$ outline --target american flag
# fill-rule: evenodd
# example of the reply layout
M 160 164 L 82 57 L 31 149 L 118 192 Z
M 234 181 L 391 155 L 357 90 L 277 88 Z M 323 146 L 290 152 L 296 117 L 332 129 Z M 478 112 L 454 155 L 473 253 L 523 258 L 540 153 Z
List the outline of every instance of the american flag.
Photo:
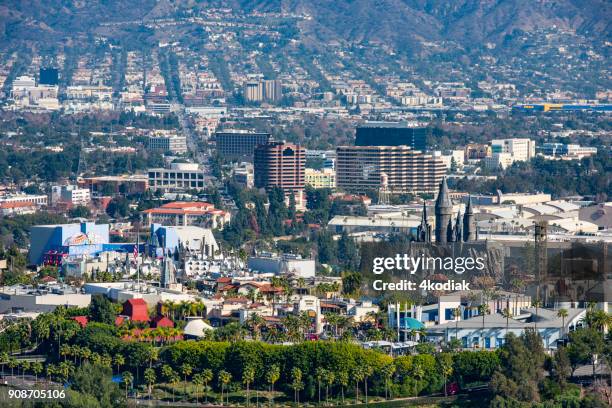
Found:
M 138 243 L 134 245 L 133 255 L 135 260 L 137 260 L 138 254 Z

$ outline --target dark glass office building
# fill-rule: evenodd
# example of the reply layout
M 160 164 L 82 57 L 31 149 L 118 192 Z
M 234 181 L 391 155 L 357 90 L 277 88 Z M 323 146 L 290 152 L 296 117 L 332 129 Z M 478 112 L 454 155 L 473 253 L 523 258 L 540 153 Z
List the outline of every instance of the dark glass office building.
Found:
M 255 148 L 260 145 L 267 144 L 270 139 L 270 133 L 260 133 L 241 130 L 226 130 L 217 132 L 215 135 L 216 144 L 218 153 L 223 157 L 230 160 L 240 160 L 252 162 Z
M 356 137 L 355 146 L 398 146 L 405 145 L 423 152 L 427 150 L 427 141 L 428 129 L 423 127 L 409 127 L 404 123 L 382 122 L 373 122 L 359 126 L 356 130 Z
M 39 73 L 39 84 L 44 85 L 58 85 L 59 81 L 59 76 L 58 69 L 52 68 L 40 68 Z

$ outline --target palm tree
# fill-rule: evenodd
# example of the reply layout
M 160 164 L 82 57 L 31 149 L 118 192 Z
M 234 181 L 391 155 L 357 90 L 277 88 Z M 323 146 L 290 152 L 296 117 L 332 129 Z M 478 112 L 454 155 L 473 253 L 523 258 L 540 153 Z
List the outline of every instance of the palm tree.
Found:
M 187 377 L 192 374 L 192 369 L 191 365 L 187 364 L 188 363 L 183 363 L 181 367 L 181 373 L 183 374 L 184 380 L 184 391 L 186 395 L 187 393 L 187 388 L 186 390 L 187 384 Z
M 11 370 L 11 376 L 14 376 L 14 368 L 17 367 L 18 363 L 19 362 L 15 359 L 9 356 L 8 365 Z
M 322 367 L 318 367 L 315 372 L 315 374 L 318 386 L 318 403 L 320 406 L 321 402 L 321 384 L 324 380 L 326 374 L 326 370 Z
M 537 299 L 532 302 L 532 306 L 535 307 L 535 312 L 534 327 L 536 332 L 537 332 L 537 328 L 538 312 L 539 307 L 542 305 L 542 301 L 538 299 Z
M 562 335 L 559 337 L 563 338 L 564 337 L 565 325 L 565 320 L 568 316 L 568 310 L 563 308 L 560 308 L 557 313 L 557 317 L 563 318 L 562 319 L 562 323 L 560 335 Z
M 224 394 L 225 386 L 231 382 L 231 374 L 225 370 L 221 370 L 218 375 L 219 383 L 221 387 L 221 401 L 223 404 L 223 398 Z M 228 401 L 228 406 L 229 404 L 229 396 L 227 397 Z
M 125 386 L 125 390 L 126 400 L 128 397 L 128 386 L 132 386 L 131 385 L 133 381 L 133 376 L 131 372 L 127 371 L 125 371 L 122 375 L 122 382 Z
M 4 368 L 5 364 L 7 364 L 9 360 L 9 356 L 7 352 L 4 352 L 0 353 L 0 364 L 2 367 L 2 377 L 4 377 Z
M 25 372 L 29 369 L 30 365 L 30 363 L 26 360 L 24 360 L 20 362 L 20 364 L 22 372 L 22 381 L 26 380 L 25 379 Z
M 162 368 L 162 375 L 168 383 L 171 383 L 172 381 L 176 376 L 176 374 L 172 368 L 168 365 L 163 365 Z M 174 403 L 174 389 L 172 386 L 172 400 Z
M 365 375 L 361 366 L 357 366 L 352 371 L 352 377 L 355 383 L 355 404 L 358 404 L 359 398 L 359 383 L 364 379 Z
M 243 368 L 242 379 L 243 383 L 246 387 L 246 402 L 247 408 L 250 404 L 250 384 L 254 381 L 255 375 L 255 371 L 253 367 L 251 366 L 247 366 Z
M 459 306 L 453 309 L 453 317 L 455 321 L 455 338 L 458 339 L 458 323 L 460 319 L 461 315 L 461 309 Z
M 117 372 L 119 372 L 121 365 L 122 367 L 125 363 L 125 359 L 124 356 L 120 354 L 116 354 L 113 358 L 114 366 L 115 364 L 117 368 Z
M 192 380 L 193 382 L 196 386 L 196 404 L 198 404 L 198 395 L 200 391 L 200 387 L 204 384 L 203 377 L 203 375 L 201 373 L 197 373 L 193 375 Z
M 482 324 L 481 333 L 482 343 L 483 341 L 482 349 L 486 348 L 485 347 L 484 331 L 485 325 L 485 317 L 488 312 L 489 314 L 489 308 L 488 304 L 484 303 L 483 303 L 478 306 L 478 310 L 479 312 L 482 316 Z
M 395 365 L 391 364 L 387 364 L 389 365 L 386 365 L 381 369 L 385 384 L 385 399 L 389 399 L 390 398 L 389 387 L 389 381 L 392 379 L 396 369 Z
M 509 319 L 513 316 L 512 311 L 509 307 L 505 307 L 502 312 L 502 316 L 506 318 L 506 337 L 507 337 L 509 330 Z
M 266 381 L 269 383 L 270 387 L 270 400 L 272 406 L 274 403 L 274 384 L 279 380 L 280 376 L 280 369 L 278 365 L 272 365 L 266 375 Z
M 344 389 L 348 386 L 349 382 L 349 375 L 347 371 L 343 370 L 340 371 L 336 373 L 336 379 L 341 388 L 341 392 L 342 404 L 343 406 L 345 404 L 344 395 Z
M 152 384 L 156 382 L 156 377 L 155 370 L 151 368 L 147 368 L 144 372 L 144 378 L 147 384 L 148 388 L 148 393 L 149 401 L 151 398 Z
M 213 373 L 211 369 L 204 369 L 201 374 L 202 376 L 202 382 L 203 380 L 205 391 L 208 387 L 208 383 L 213 380 Z M 205 398 L 207 404 L 207 402 L 208 394 L 206 391 Z
M 43 370 L 43 366 L 41 362 L 34 362 L 31 367 L 33 374 L 34 372 L 35 378 L 35 383 L 39 382 L 38 381 L 38 376 Z
M 294 390 L 294 401 L 297 407 L 299 403 L 299 393 L 304 387 L 302 380 L 302 371 L 298 367 L 294 367 L 291 372 L 291 376 L 292 380 L 290 387 Z
M 335 377 L 334 372 L 330 370 L 327 370 L 325 374 L 324 379 L 326 387 L 326 404 L 329 404 L 329 387 L 334 384 Z
M 363 364 L 364 381 L 365 401 L 367 407 L 368 401 L 368 377 L 370 377 L 373 373 L 373 367 L 368 364 L 365 364 L 364 366 Z
M 179 375 L 175 372 L 173 370 L 173 374 L 170 379 L 170 383 L 172 384 L 172 390 L 173 388 L 172 394 L 173 402 L 174 404 L 174 399 L 175 393 L 174 395 L 174 390 L 177 386 L 180 380 L 180 379 Z
M 265 325 L 265 321 L 260 315 L 256 313 L 252 313 L 247 320 L 246 325 L 251 330 L 254 340 L 258 341 L 260 337 L 261 332 L 261 328 Z
M 447 354 L 438 354 L 438 362 L 441 373 L 442 372 L 444 379 L 444 392 L 445 398 L 447 395 L 447 382 L 448 377 L 452 375 L 453 371 L 453 363 L 451 355 Z
M 420 362 L 415 362 L 412 368 L 412 375 L 415 379 L 415 396 L 418 396 L 418 382 L 423 379 L 424 374 L 424 370 Z

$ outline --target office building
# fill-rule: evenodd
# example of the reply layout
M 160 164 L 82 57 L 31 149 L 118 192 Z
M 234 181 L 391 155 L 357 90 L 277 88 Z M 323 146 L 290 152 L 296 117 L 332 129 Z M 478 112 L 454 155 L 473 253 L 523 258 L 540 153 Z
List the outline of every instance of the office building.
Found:
M 484 164 L 486 168 L 491 169 L 500 169 L 504 170 L 513 164 L 515 160 L 514 156 L 510 153 L 506 152 L 500 153 L 494 153 L 489 157 L 484 158 Z
M 79 180 L 79 185 L 95 194 L 101 195 L 121 193 L 142 193 L 148 189 L 148 177 L 144 175 L 135 174 L 137 175 L 106 176 L 88 177 Z
M 580 159 L 594 155 L 596 155 L 598 151 L 596 147 L 587 147 L 576 144 L 550 143 L 545 143 L 540 147 L 538 147 L 538 151 L 547 156 L 561 157 L 565 159 Z
M 59 76 L 58 69 L 54 68 L 40 68 L 39 73 L 39 84 L 46 85 L 59 85 Z
M 305 184 L 317 189 L 324 188 L 335 189 L 336 185 L 336 174 L 334 170 L 330 169 L 317 170 L 309 168 L 305 168 Z
M 254 173 L 253 164 L 244 162 L 235 166 L 232 171 L 232 182 L 244 188 L 250 189 L 254 187 Z
M 60 186 L 52 186 L 52 191 L 51 196 L 53 204 L 64 203 L 74 206 L 87 205 L 91 201 L 91 197 L 89 189 L 85 188 L 80 188 L 76 185 L 64 185 Z
M 304 278 L 315 277 L 315 261 L 311 259 L 303 259 L 300 255 L 287 254 L 279 255 L 265 252 L 255 256 L 248 257 L 248 268 L 254 272 L 261 273 L 269 273 L 277 275 L 284 274 L 290 274 Z
M 511 139 L 496 139 L 491 141 L 492 153 L 508 153 L 512 156 L 514 161 L 528 161 L 535 157 L 535 141 L 525 138 L 513 138 Z
M 91 301 L 91 294 L 81 294 L 79 290 L 67 285 L 40 285 L 36 288 L 29 286 L 19 285 L 0 287 L 0 314 L 11 313 L 36 312 L 44 313 L 53 312 L 58 306 L 83 308 L 89 306 Z
M 246 101 L 253 102 L 261 102 L 263 99 L 263 83 L 255 81 L 249 81 L 244 84 L 244 97 Z
M 148 146 L 147 146 L 149 150 L 155 150 L 163 152 L 169 152 L 173 154 L 183 154 L 187 152 L 187 148 L 186 137 L 181 135 L 173 134 L 159 133 L 155 133 L 157 134 L 150 135 L 148 139 Z
M 282 85 L 280 80 L 260 80 L 256 81 L 247 81 L 244 85 L 243 93 L 246 101 L 254 102 L 269 101 L 274 102 L 279 101 L 282 97 Z
M 256 146 L 269 143 L 270 137 L 270 133 L 254 132 L 243 130 L 223 130 L 215 133 L 215 137 L 218 154 L 226 159 L 233 160 L 238 160 L 252 162 L 255 148 Z
M 355 145 L 358 146 L 409 146 L 414 150 L 418 150 L 424 152 L 427 148 L 427 143 L 428 129 L 421 127 L 412 127 L 404 122 L 366 122 L 364 125 L 357 127 Z
M 283 189 L 286 195 L 295 194 L 296 203 L 300 204 L 303 198 L 303 192 L 305 184 L 305 150 L 303 146 L 281 142 L 270 142 L 270 143 L 256 147 L 254 157 L 254 168 L 255 186 L 258 188 L 267 188 L 278 187 Z
M 200 190 L 205 188 L 205 172 L 197 163 L 172 163 L 170 168 L 152 168 L 148 170 L 149 187 L 154 190 L 173 191 L 180 192 L 190 190 Z
M 492 152 L 491 146 L 487 144 L 479 144 L 474 143 L 466 145 L 464 152 L 464 161 L 475 160 L 481 160 L 491 156 Z
M 280 100 L 282 97 L 282 85 L 280 80 L 263 80 L 263 98 L 266 100 L 275 102 Z
M 336 175 L 336 182 L 338 187 L 353 193 L 365 193 L 372 190 L 378 190 L 383 186 L 391 193 L 410 193 L 435 192 L 446 171 L 446 167 L 441 159 L 414 150 L 407 146 L 342 146 L 337 148 Z

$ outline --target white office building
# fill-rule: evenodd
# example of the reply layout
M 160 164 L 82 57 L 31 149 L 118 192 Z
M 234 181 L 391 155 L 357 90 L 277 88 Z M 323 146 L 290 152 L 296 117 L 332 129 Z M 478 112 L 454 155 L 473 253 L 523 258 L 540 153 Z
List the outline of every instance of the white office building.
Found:
M 205 172 L 197 163 L 172 163 L 170 168 L 152 168 L 148 170 L 149 183 L 149 187 L 154 190 L 173 191 L 201 190 L 206 187 L 205 180 Z

